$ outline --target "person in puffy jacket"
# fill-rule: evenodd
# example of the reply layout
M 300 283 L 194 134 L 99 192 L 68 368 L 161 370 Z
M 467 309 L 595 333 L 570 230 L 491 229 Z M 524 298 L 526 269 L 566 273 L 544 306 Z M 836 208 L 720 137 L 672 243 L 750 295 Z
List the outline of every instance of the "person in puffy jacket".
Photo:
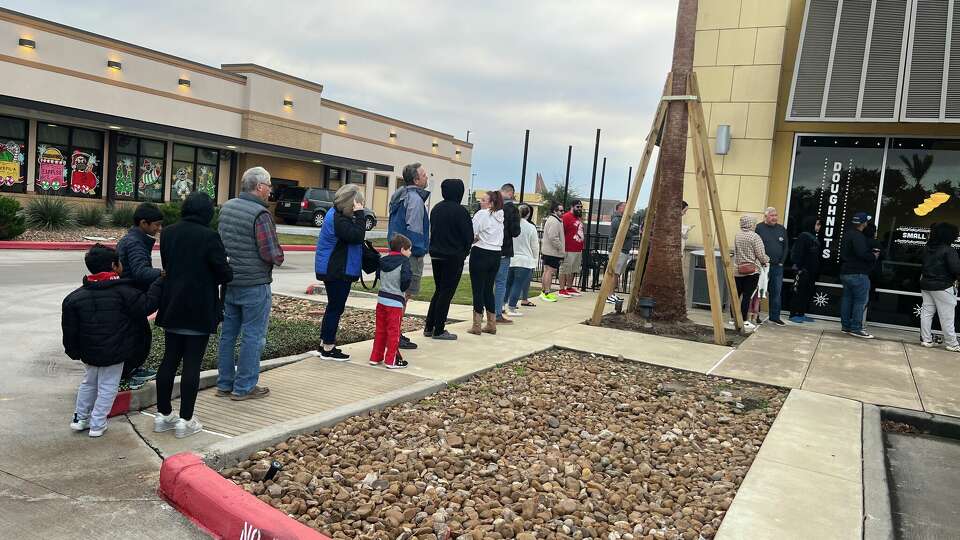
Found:
M 952 244 L 956 241 L 959 235 L 957 226 L 949 223 L 938 223 L 933 226 L 924 252 L 920 287 L 923 300 L 921 308 L 921 344 L 926 347 L 933 347 L 932 324 L 934 313 L 938 316 L 946 349 L 952 352 L 960 352 L 960 346 L 957 339 L 954 317 L 957 303 L 956 292 L 956 282 L 960 275 L 960 257 Z
M 513 245 L 514 254 L 510 262 L 510 273 L 508 279 L 508 314 L 517 317 L 523 316 L 519 309 L 519 302 L 527 300 L 530 282 L 539 257 L 539 240 L 537 230 L 530 219 L 533 210 L 529 205 L 521 203 L 519 209 L 521 234 L 514 240 Z
M 425 256 L 430 250 L 430 217 L 425 204 L 430 196 L 430 191 L 425 189 L 429 180 L 429 175 L 420 163 L 413 163 L 404 167 L 402 173 L 404 185 L 395 191 L 389 202 L 388 240 L 396 234 L 402 234 L 412 241 L 412 254 L 410 258 L 412 281 L 405 294 L 408 301 L 420 292 Z M 399 348 L 404 349 L 414 349 L 418 346 L 405 336 L 401 335 Z
M 469 265 L 473 298 L 473 324 L 468 333 L 479 335 L 483 333 L 496 334 L 496 324 L 494 284 L 500 261 L 504 230 L 503 198 L 499 191 L 488 191 L 480 201 L 481 208 L 473 215 L 474 244 L 471 250 Z M 484 313 L 486 312 L 487 324 L 480 328 Z
M 473 239 L 473 231 L 471 219 L 467 210 L 461 203 L 465 189 L 461 179 L 445 179 L 441 185 L 443 201 L 435 205 L 430 214 L 431 231 L 430 252 L 433 275 L 436 288 L 431 299 L 423 333 L 425 337 L 431 337 L 438 340 L 454 340 L 458 337 L 444 328 L 451 303 L 458 287 L 463 273 L 464 261 L 469 254 Z
M 335 193 L 333 206 L 327 212 L 316 246 L 315 265 L 316 279 L 323 281 L 327 299 L 327 305 L 321 324 L 321 358 L 338 361 L 348 361 L 351 357 L 335 346 L 338 327 L 343 313 L 352 283 L 359 279 L 362 271 L 362 252 L 366 231 L 363 211 L 364 205 L 364 196 L 356 184 L 346 184 Z
M 821 225 L 820 220 L 814 216 L 806 216 L 801 223 L 801 232 L 793 243 L 790 256 L 795 270 L 794 285 L 791 301 L 790 322 L 799 323 L 815 322 L 812 318 L 806 316 L 813 296 L 820 269 L 821 251 L 818 235 Z
M 761 237 L 755 231 L 756 219 L 749 215 L 742 215 L 740 219 L 740 230 L 736 233 L 734 243 L 734 273 L 737 293 L 740 298 L 740 308 L 746 330 L 754 330 L 754 325 L 748 321 L 751 302 L 758 285 L 761 268 L 769 263 Z
M 69 357 L 84 363 L 86 372 L 78 390 L 74 416 L 70 427 L 77 432 L 89 429 L 89 437 L 100 437 L 107 428 L 107 418 L 118 390 L 125 363 L 142 364 L 150 352 L 151 338 L 147 316 L 158 308 L 162 282 L 159 277 L 153 281 L 147 293 L 140 290 L 133 279 L 119 278 L 123 270 L 115 249 L 96 244 L 87 251 L 84 260 L 90 275 L 83 277 L 83 285 L 65 298 L 62 305 L 62 329 L 64 350 Z

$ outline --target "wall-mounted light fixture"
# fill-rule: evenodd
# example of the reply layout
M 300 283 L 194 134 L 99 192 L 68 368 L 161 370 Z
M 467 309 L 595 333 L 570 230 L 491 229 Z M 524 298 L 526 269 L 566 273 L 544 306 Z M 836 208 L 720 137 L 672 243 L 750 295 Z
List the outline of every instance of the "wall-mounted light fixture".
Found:
M 394 139 L 398 138 L 397 137 L 397 133 L 395 132 L 390 132 L 389 134 L 389 138 Z
M 292 108 L 294 104 L 292 99 L 284 99 L 283 101 L 283 105 L 286 107 L 290 107 Z
M 178 85 L 184 87 L 190 87 L 191 83 L 190 79 L 183 78 L 179 78 L 178 81 Z
M 347 126 L 348 123 L 346 119 L 341 119 L 343 118 L 339 119 L 338 124 L 340 126 Z
M 436 149 L 437 148 L 439 147 L 439 143 L 437 142 L 433 142 L 432 145 L 432 147 Z
M 455 152 L 456 155 L 459 156 L 463 153 L 462 152 L 460 149 L 457 149 Z
M 36 43 L 34 40 L 25 38 L 20 38 L 18 42 L 19 46 L 31 49 L 36 49 Z
M 720 124 L 717 127 L 715 149 L 715 155 L 725 155 L 729 153 L 731 140 L 731 130 L 729 125 Z
M 122 69 L 122 64 L 118 61 L 108 60 L 107 65 L 107 67 L 114 70 L 119 71 Z

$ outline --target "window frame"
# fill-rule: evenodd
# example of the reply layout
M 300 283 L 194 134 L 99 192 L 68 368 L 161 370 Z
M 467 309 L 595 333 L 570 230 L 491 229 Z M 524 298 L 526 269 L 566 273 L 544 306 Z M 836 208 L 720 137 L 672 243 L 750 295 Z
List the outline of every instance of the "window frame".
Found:
M 175 187 L 174 175 L 177 168 L 176 163 L 188 164 L 192 167 L 191 188 L 189 193 L 193 193 L 199 191 L 199 171 L 200 167 L 214 167 L 213 184 L 213 194 L 211 196 L 215 204 L 218 199 L 219 193 L 219 182 L 220 164 L 222 152 L 218 149 L 182 143 L 178 143 L 174 142 L 171 154 L 171 180 L 167 195 L 168 195 L 171 202 L 183 201 L 179 196 L 175 196 L 174 192 L 172 191 Z M 193 157 L 192 161 L 187 161 L 176 158 L 177 147 L 187 148 L 191 148 Z M 210 164 L 199 161 L 200 150 L 216 153 L 216 164 Z
M 120 195 L 116 190 L 117 180 L 116 176 L 117 167 L 111 172 L 113 176 L 111 186 L 113 192 L 111 196 L 117 200 L 141 202 L 163 203 L 166 199 L 167 155 L 167 141 L 122 133 L 117 133 L 117 144 L 113 161 L 119 166 L 123 157 L 134 157 L 133 196 Z M 162 159 L 160 193 L 159 200 L 148 199 L 143 197 L 140 189 L 141 167 L 144 159 Z M 159 158 L 146 155 L 143 149 L 144 141 L 162 144 L 163 148 L 163 156 Z M 120 150 L 119 137 L 128 137 L 136 141 L 136 153 L 134 154 Z
M 4 143 L 4 147 L 0 147 L 0 151 L 4 151 L 6 142 L 17 143 L 21 146 L 19 155 L 21 156 L 19 181 L 12 184 L 13 185 L 0 184 L 0 194 L 11 193 L 22 194 L 27 193 L 28 175 L 28 171 L 26 155 L 30 146 L 30 125 L 28 119 L 5 115 L 0 115 L 0 119 L 5 120 L 15 120 L 23 123 L 24 132 L 24 137 L 22 140 L 17 138 L 11 137 L 0 139 L 0 143 Z
M 62 124 L 37 120 L 38 128 L 36 136 L 36 157 L 37 163 L 34 176 L 34 193 L 42 195 L 55 196 L 64 196 L 85 199 L 103 199 L 104 179 L 103 175 L 104 169 L 103 157 L 106 152 L 107 133 L 103 131 L 86 127 Z M 45 141 L 40 138 L 39 129 L 40 124 L 55 128 L 63 128 L 67 130 L 66 155 L 62 156 L 65 161 L 65 169 L 67 174 L 63 188 L 54 192 L 48 190 L 38 189 L 37 181 L 39 180 L 40 168 L 39 163 L 41 146 L 56 146 L 59 150 L 60 144 Z M 72 158 L 75 151 L 79 151 L 88 153 L 97 152 L 96 148 L 74 145 L 74 133 L 77 129 L 100 134 L 100 144 L 98 160 L 96 167 L 99 173 L 94 173 L 98 183 L 93 194 L 83 194 L 74 192 L 70 189 L 71 177 L 73 173 Z

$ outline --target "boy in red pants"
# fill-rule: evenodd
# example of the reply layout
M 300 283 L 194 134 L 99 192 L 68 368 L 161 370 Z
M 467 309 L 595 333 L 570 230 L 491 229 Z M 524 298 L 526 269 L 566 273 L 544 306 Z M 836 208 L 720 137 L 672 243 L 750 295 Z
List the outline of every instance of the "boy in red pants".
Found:
M 376 328 L 373 349 L 370 360 L 371 365 L 385 364 L 388 369 L 401 369 L 409 366 L 406 361 L 398 357 L 397 352 L 405 303 L 404 293 L 410 286 L 412 275 L 409 259 L 412 245 L 410 240 L 405 235 L 397 234 L 389 241 L 390 252 L 380 260 L 380 286 L 376 311 Z

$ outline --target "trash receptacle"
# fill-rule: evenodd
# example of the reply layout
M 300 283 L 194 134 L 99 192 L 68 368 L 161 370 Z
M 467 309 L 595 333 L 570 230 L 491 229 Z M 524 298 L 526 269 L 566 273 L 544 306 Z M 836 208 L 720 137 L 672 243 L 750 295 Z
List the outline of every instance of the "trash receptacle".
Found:
M 692 250 L 690 260 L 690 281 L 687 285 L 687 296 L 689 305 L 710 308 L 710 297 L 708 283 L 705 250 Z M 720 291 L 720 296 L 724 304 L 720 307 L 726 308 L 728 300 L 727 284 L 723 274 L 724 268 L 720 250 L 714 250 L 714 264 L 716 265 Z

